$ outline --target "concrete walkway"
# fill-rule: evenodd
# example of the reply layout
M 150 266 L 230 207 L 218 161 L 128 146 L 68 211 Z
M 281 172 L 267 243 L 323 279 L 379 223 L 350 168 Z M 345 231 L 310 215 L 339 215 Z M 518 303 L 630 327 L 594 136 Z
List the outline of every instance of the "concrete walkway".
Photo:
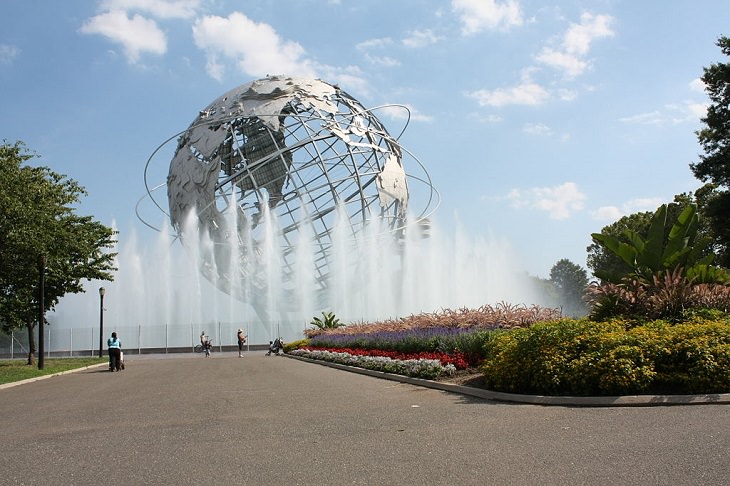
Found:
M 216 353 L 208 359 L 201 355 L 175 355 L 166 359 L 146 355 L 127 359 L 127 370 L 111 374 L 102 366 L 0 390 L 0 420 L 5 446 L 0 458 L 0 484 L 98 484 L 109 481 L 119 484 L 333 484 L 389 485 L 662 484 L 730 484 L 730 409 L 724 405 L 641 407 L 556 407 L 498 402 L 340 370 L 296 360 L 254 352 L 239 360 L 235 353 Z

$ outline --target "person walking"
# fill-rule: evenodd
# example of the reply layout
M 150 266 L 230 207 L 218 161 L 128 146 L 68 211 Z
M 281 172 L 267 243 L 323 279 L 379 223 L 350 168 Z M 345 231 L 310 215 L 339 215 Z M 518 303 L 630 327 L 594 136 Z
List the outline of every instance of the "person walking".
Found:
M 210 352 L 212 345 L 212 344 L 209 339 L 209 337 L 205 335 L 205 331 L 202 331 L 200 337 L 200 341 L 205 353 L 205 357 L 210 357 Z
M 247 337 L 244 333 L 242 329 L 239 328 L 237 332 L 238 352 L 238 357 L 241 358 L 243 357 L 243 351 L 244 345 L 246 342 Z
M 118 338 L 116 332 L 112 332 L 111 337 L 107 342 L 108 347 L 109 361 L 110 371 L 121 371 L 121 342 Z

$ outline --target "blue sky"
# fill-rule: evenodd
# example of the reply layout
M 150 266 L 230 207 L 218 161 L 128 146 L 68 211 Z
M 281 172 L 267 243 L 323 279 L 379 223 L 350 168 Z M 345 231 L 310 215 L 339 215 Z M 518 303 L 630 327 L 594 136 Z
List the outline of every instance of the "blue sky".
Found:
M 725 60 L 714 42 L 722 35 L 730 35 L 730 1 L 647 1 L 428 0 L 252 1 L 202 0 L 107 0 L 101 1 L 5 0 L 0 6 L 4 20 L 0 38 L 0 140 L 22 140 L 42 157 L 38 162 L 79 181 L 89 192 L 78 211 L 120 228 L 120 241 L 134 230 L 143 241 L 151 231 L 138 222 L 134 206 L 145 192 L 142 178 L 146 160 L 162 141 L 187 127 L 201 109 L 233 87 L 272 74 L 313 76 L 338 85 L 368 107 L 397 102 L 409 106 L 413 117 L 401 141 L 426 167 L 443 199 L 434 219 L 445 228 L 457 221 L 474 238 L 507 238 L 529 274 L 547 277 L 553 264 L 564 257 L 584 267 L 589 235 L 626 214 L 652 209 L 676 195 L 700 187 L 689 168 L 701 151 L 695 137 L 708 100 L 699 81 L 703 67 Z M 168 160 L 151 170 L 152 183 L 165 181 Z M 398 134 L 405 120 L 380 116 L 391 133 Z

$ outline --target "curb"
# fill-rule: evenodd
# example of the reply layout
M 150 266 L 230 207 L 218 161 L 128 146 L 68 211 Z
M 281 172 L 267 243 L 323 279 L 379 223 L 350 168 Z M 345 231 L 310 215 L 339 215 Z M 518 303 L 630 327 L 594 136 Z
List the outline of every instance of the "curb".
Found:
M 730 393 L 691 395 L 637 395 L 594 397 L 570 396 L 549 396 L 516 394 L 499 392 L 448 383 L 393 374 L 318 360 L 284 354 L 288 358 L 325 366 L 341 370 L 404 383 L 495 401 L 550 406 L 605 407 L 629 407 L 683 405 L 730 405 Z
M 0 390 L 20 385 L 54 377 L 85 370 L 103 366 L 108 366 L 108 363 L 100 363 L 70 370 L 65 371 L 36 377 L 0 385 Z

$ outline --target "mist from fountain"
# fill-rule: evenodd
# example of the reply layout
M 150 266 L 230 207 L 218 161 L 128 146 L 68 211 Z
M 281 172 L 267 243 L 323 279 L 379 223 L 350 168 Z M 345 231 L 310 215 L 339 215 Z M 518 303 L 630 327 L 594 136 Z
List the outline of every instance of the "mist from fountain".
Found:
M 260 268 L 248 269 L 253 273 L 266 275 L 267 283 L 262 302 L 246 303 L 230 295 L 254 295 L 253 282 L 243 278 L 228 279 L 221 287 L 229 286 L 226 294 L 202 275 L 219 275 L 214 267 L 201 272 L 195 262 L 216 260 L 202 255 L 216 250 L 209 238 L 192 239 L 181 246 L 166 221 L 152 244 L 141 243 L 135 230 L 119 236 L 116 276 L 113 282 L 88 281 L 86 293 L 66 296 L 48 316 L 53 334 L 63 335 L 62 330 L 74 328 L 70 346 L 98 342 L 99 305 L 98 288 L 105 287 L 105 335 L 117 329 L 131 347 L 182 347 L 194 345 L 202 329 L 206 330 L 218 344 L 234 344 L 235 328 L 245 328 L 251 344 L 264 344 L 278 336 L 290 341 L 301 338 L 313 317 L 321 317 L 322 311 L 331 311 L 344 323 L 377 321 L 448 309 L 473 308 L 505 302 L 513 304 L 536 304 L 508 241 L 498 238 L 470 238 L 461 228 L 447 234 L 434 222 L 426 239 L 412 226 L 399 241 L 373 223 L 354 237 L 344 218 L 335 225 L 329 269 L 330 279 L 325 290 L 316 293 L 311 230 L 302 227 L 295 248 L 295 274 L 283 280 L 276 218 L 265 211 L 263 237 L 258 243 Z M 241 252 L 231 250 L 226 273 L 236 276 L 241 270 Z M 270 318 L 264 322 L 260 317 L 262 307 Z

